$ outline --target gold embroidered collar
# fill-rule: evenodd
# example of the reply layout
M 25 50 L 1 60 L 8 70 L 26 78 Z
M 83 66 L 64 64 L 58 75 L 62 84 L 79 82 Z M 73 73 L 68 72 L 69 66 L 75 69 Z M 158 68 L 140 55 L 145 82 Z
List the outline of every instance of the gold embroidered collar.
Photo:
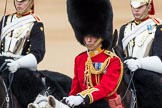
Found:
M 101 53 L 103 50 L 101 47 L 101 46 L 96 49 L 92 51 L 89 51 L 90 58 L 91 57 L 93 57 Z

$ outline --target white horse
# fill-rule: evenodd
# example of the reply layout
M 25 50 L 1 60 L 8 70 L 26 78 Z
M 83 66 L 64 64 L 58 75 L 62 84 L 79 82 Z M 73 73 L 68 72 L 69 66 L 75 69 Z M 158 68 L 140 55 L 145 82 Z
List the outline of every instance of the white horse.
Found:
M 28 108 L 70 108 L 70 107 L 57 100 L 54 96 L 50 95 L 47 97 L 48 96 L 44 96 L 40 94 L 36 97 L 36 98 L 34 102 L 29 104 L 28 103 Z

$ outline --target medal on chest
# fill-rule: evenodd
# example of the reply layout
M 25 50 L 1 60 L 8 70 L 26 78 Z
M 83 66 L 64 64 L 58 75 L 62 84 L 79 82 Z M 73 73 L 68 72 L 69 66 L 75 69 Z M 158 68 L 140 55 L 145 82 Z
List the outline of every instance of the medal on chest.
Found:
M 91 88 L 95 85 L 93 85 L 94 83 L 92 81 L 92 74 L 95 78 L 95 83 L 98 84 L 99 84 L 100 80 L 101 73 L 102 75 L 106 70 L 110 60 L 109 59 L 111 58 L 107 58 L 103 63 L 99 62 L 94 62 L 94 64 L 89 56 L 86 62 L 84 76 L 84 84 L 86 84 L 87 88 Z

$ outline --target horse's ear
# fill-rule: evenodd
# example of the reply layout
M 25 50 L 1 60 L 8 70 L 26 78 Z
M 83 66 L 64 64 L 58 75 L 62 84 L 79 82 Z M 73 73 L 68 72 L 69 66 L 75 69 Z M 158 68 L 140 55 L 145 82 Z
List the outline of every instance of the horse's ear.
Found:
M 30 103 L 29 105 L 28 103 L 28 108 L 38 108 L 37 105 L 36 105 L 32 103 Z
M 116 28 L 113 35 L 113 39 L 112 48 L 115 48 L 117 44 L 118 40 L 118 32 Z
M 48 104 L 53 108 L 57 107 L 56 106 L 55 98 L 53 96 L 49 95 L 48 98 Z

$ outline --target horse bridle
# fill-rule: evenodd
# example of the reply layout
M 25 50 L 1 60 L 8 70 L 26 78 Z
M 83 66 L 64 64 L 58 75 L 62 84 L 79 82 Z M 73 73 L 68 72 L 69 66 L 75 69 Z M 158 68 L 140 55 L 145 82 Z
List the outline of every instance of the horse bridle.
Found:
M 1 76 L 0 75 L 0 80 L 2 80 L 4 88 L 5 88 L 5 91 L 6 95 L 3 101 L 1 106 L 0 107 L 1 108 L 4 106 L 4 105 L 6 101 L 6 108 L 9 108 L 9 96 L 6 84 L 5 85 L 4 79 L 3 81 Z
M 137 99 L 136 90 L 133 80 L 134 75 L 135 71 L 134 71 L 130 73 L 130 77 L 129 81 L 126 81 L 128 85 L 126 89 L 126 91 L 123 96 L 122 98 L 122 102 L 126 97 L 126 95 L 127 95 L 130 88 L 131 88 L 131 99 L 130 108 L 135 108 L 135 104 L 136 106 L 136 108 L 137 108 Z M 126 78 L 126 75 L 123 77 Z M 129 78 L 125 79 L 128 80 L 128 79 Z M 131 87 L 132 84 L 132 89 Z M 126 73 L 125 72 L 125 74 L 126 74 Z
M 6 101 L 6 108 L 9 108 L 10 98 L 11 96 L 11 100 L 12 106 L 11 108 L 14 108 L 13 101 L 12 93 L 11 88 L 12 83 L 14 76 L 14 74 L 13 73 L 9 73 L 9 84 L 8 89 L 5 82 L 1 76 L 0 77 L 0 78 L 2 81 L 5 89 L 6 95 L 3 101 L 1 106 L 0 107 L 1 108 L 4 106 L 4 105 Z M 0 70 L 1 73 L 8 69 L 8 66 L 6 66 L 7 62 L 6 61 L 1 65 Z
M 6 66 L 8 62 L 4 61 L 5 62 L 1 65 L 0 70 L 1 73 L 5 71 L 7 68 L 8 70 L 8 66 Z

